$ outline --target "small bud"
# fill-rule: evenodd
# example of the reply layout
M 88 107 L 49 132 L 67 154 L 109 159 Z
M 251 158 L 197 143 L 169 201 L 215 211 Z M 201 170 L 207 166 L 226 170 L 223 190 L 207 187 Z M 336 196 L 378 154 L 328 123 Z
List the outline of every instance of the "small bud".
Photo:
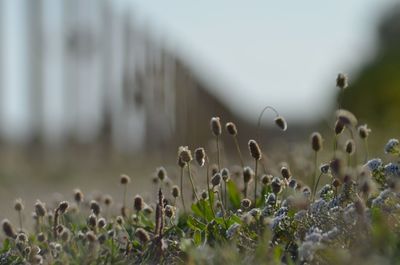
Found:
M 140 195 L 136 195 L 134 199 L 134 209 L 138 212 L 142 210 L 143 210 L 144 207 L 144 203 L 143 199 Z
M 264 185 L 267 185 L 272 181 L 273 177 L 272 175 L 262 175 L 261 179 L 261 183 Z
M 281 116 L 277 116 L 274 121 L 275 121 L 275 123 L 282 131 L 286 131 L 287 129 L 287 124 L 285 119 Z
M 351 140 L 346 141 L 345 148 L 346 153 L 350 154 L 348 155 L 353 155 L 355 151 L 355 145 L 354 141 L 350 139 Z
M 157 176 L 158 178 L 161 182 L 164 181 L 167 176 L 167 173 L 164 167 L 161 167 L 157 169 Z
M 204 148 L 198 148 L 196 149 L 195 149 L 194 153 L 196 162 L 197 162 L 200 167 L 203 167 L 205 163 L 205 156 L 206 156 Z
M 217 173 L 212 177 L 211 182 L 211 183 L 213 186 L 214 187 L 219 185 L 221 181 L 221 174 L 219 173 Z
M 243 177 L 244 183 L 249 183 L 252 178 L 254 175 L 254 174 L 253 170 L 249 167 L 245 167 L 243 171 Z
M 242 200 L 241 203 L 242 208 L 246 209 L 250 208 L 251 204 L 251 200 L 246 198 Z
M 326 174 L 329 172 L 329 168 L 330 168 L 329 164 L 322 164 L 320 167 L 320 169 L 321 173 Z
M 100 214 L 101 210 L 100 206 L 97 201 L 93 200 L 90 203 L 90 208 L 95 215 L 98 216 Z
M 176 198 L 180 196 L 180 190 L 178 186 L 176 185 L 175 184 L 172 188 L 172 195 L 175 199 Z
M 316 132 L 313 132 L 311 136 L 311 144 L 312 148 L 315 152 L 319 152 L 322 148 L 322 137 L 320 133 Z
M 203 190 L 201 194 L 201 198 L 204 200 L 206 200 L 208 196 L 208 192 L 204 190 Z
M 130 177 L 127 175 L 124 174 L 120 176 L 120 183 L 123 185 L 127 185 L 130 181 Z
M 221 171 L 221 175 L 224 182 L 227 182 L 230 178 L 230 173 L 228 169 L 227 168 L 223 168 Z
M 166 205 L 164 210 L 165 214 L 168 218 L 172 218 L 174 215 L 175 211 L 174 207 L 170 205 Z
M 150 237 L 146 230 L 145 230 L 142 228 L 137 228 L 135 232 L 135 236 L 138 237 L 138 238 L 141 242 L 142 243 L 144 244 L 150 241 Z
M 19 212 L 23 210 L 24 209 L 24 205 L 22 201 L 22 199 L 18 199 L 15 201 L 14 208 L 15 210 Z
M 364 125 L 362 125 L 358 127 L 358 133 L 361 139 L 365 139 L 368 138 L 369 134 L 371 131 L 372 130 L 368 128 L 366 124 Z
M 113 200 L 111 196 L 109 195 L 105 195 L 104 199 L 104 203 L 108 208 L 113 202 Z
M 227 132 L 232 136 L 236 136 L 238 132 L 237 129 L 236 125 L 232 122 L 228 122 L 225 127 Z
M 219 117 L 215 117 L 211 118 L 210 124 L 211 130 L 214 136 L 217 136 L 221 135 L 222 131 L 220 119 Z
M 336 79 L 336 86 L 339 88 L 344 89 L 348 87 L 348 79 L 346 75 L 342 73 L 339 73 Z
M 292 174 L 289 168 L 288 168 L 284 166 L 282 167 L 281 168 L 281 174 L 283 178 L 288 179 L 292 176 Z
M 100 218 L 97 223 L 97 226 L 101 229 L 105 228 L 105 227 L 107 223 L 106 219 L 104 218 Z

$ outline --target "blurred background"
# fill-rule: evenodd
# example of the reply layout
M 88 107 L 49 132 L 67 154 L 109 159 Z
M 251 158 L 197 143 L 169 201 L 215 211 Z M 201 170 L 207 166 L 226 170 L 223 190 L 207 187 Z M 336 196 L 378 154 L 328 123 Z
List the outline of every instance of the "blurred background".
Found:
M 238 125 L 240 145 L 247 156 L 247 140 L 255 135 L 257 118 L 264 105 L 274 106 L 289 122 L 289 130 L 282 135 L 272 124 L 273 112 L 264 116 L 263 147 L 293 150 L 295 142 L 307 140 L 313 130 L 327 130 L 333 126 L 333 112 L 339 94 L 334 82 L 338 72 L 348 73 L 350 86 L 344 93 L 343 106 L 356 114 L 361 123 L 367 123 L 377 135 L 384 135 L 371 144 L 381 148 L 386 136 L 398 137 L 400 105 L 400 7 L 396 0 L 366 0 L 322 2 L 315 0 L 305 2 L 281 1 L 254 1 L 250 3 L 226 1 L 209 1 L 193 2 L 173 0 L 165 1 L 115 0 L 0 0 L 0 202 L 1 217 L 17 196 L 31 201 L 37 198 L 48 199 L 55 192 L 64 193 L 68 199 L 73 188 L 79 187 L 88 192 L 107 188 L 109 193 L 118 194 L 118 176 L 124 172 L 133 178 L 132 195 L 142 190 L 144 185 L 150 185 L 157 166 L 165 165 L 172 181 L 176 179 L 176 151 L 178 145 L 205 146 L 211 157 L 215 152 L 209 128 L 209 117 L 220 116 L 223 123 L 233 121 Z M 225 160 L 233 146 L 228 136 L 224 140 Z M 277 155 L 275 161 L 280 162 L 288 158 Z

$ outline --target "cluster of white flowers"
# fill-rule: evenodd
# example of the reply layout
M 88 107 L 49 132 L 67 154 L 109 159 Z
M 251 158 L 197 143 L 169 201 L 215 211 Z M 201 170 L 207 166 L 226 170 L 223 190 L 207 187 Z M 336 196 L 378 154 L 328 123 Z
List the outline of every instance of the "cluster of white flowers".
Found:
M 392 163 L 388 163 L 390 164 L 385 165 L 384 170 L 386 175 L 396 176 L 400 176 L 400 168 L 398 164 Z
M 379 169 L 382 165 L 382 160 L 378 158 L 375 158 L 370 160 L 364 165 L 371 171 L 375 171 Z

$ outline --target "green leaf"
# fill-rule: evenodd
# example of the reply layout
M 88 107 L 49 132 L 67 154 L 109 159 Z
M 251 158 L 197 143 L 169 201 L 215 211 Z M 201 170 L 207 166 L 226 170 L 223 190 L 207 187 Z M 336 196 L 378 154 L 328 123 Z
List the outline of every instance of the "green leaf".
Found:
M 193 239 L 195 246 L 199 246 L 201 244 L 202 240 L 201 231 L 199 230 L 195 230 L 193 235 Z
M 193 216 L 189 216 L 188 220 L 187 221 L 188 226 L 193 230 L 198 230 L 196 229 L 204 230 L 206 227 L 206 225 L 198 220 L 194 217 Z

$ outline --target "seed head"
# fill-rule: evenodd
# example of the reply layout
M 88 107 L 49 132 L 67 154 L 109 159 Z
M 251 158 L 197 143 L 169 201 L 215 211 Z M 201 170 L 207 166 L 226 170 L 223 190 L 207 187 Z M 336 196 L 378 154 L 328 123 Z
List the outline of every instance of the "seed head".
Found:
M 60 214 L 64 214 L 67 210 L 69 208 L 69 204 L 68 201 L 64 201 L 60 202 L 58 207 L 59 211 Z
M 186 163 L 181 159 L 182 158 L 178 156 L 177 163 L 180 168 L 184 168 L 186 165 Z
M 166 205 L 164 210 L 165 214 L 168 218 L 172 218 L 174 216 L 175 212 L 175 211 L 174 207 L 170 205 Z
M 157 176 L 158 178 L 161 182 L 164 181 L 167 176 L 167 173 L 164 167 L 159 167 L 157 170 Z
M 180 146 L 178 150 L 178 156 L 184 164 L 188 163 L 193 159 L 192 156 L 190 149 L 186 146 Z
M 20 242 L 24 242 L 24 243 L 28 241 L 28 238 L 26 234 L 22 232 L 23 233 L 19 233 L 16 238 L 16 240 Z
M 19 212 L 23 210 L 24 209 L 24 205 L 22 199 L 18 198 L 20 199 L 16 199 L 14 206 L 14 209 Z
M 201 147 L 196 149 L 195 149 L 194 153 L 195 159 L 199 166 L 202 167 L 203 167 L 205 163 L 205 158 L 206 156 L 205 149 Z
M 332 183 L 332 186 L 336 188 L 338 188 L 340 185 L 340 181 L 336 178 L 335 178 Z
M 42 242 L 46 241 L 46 237 L 44 233 L 39 233 L 37 236 L 37 240 L 40 242 Z
M 90 203 L 90 208 L 95 215 L 98 216 L 100 214 L 101 210 L 100 206 L 97 201 L 93 200 Z
M 83 201 L 84 196 L 81 190 L 80 189 L 76 189 L 72 192 L 74 192 L 74 198 L 75 202 L 79 204 L 80 203 Z
M 345 149 L 346 153 L 350 154 L 348 155 L 353 155 L 355 151 L 355 144 L 353 140 L 351 139 L 349 140 L 347 140 L 345 145 Z
M 180 196 L 180 190 L 178 186 L 176 185 L 175 184 L 172 188 L 172 195 L 175 199 L 176 198 Z
M 65 230 L 61 233 L 61 237 L 62 241 L 67 242 L 69 241 L 70 237 L 70 233 L 68 229 L 63 229 Z
M 97 238 L 96 234 L 92 231 L 88 231 L 86 234 L 86 238 L 90 243 L 94 243 L 97 239 Z
M 210 123 L 211 130 L 214 136 L 218 136 L 221 135 L 222 131 L 222 129 L 220 119 L 219 117 L 212 117 Z
M 274 120 L 275 124 L 283 131 L 286 131 L 287 129 L 287 123 L 285 119 L 281 116 L 277 116 Z
M 360 125 L 358 128 L 358 133 L 361 139 L 365 139 L 368 138 L 369 134 L 371 131 L 372 130 L 367 127 L 367 124 L 363 124 L 365 125 Z
M 336 86 L 339 88 L 344 89 L 348 87 L 348 79 L 346 75 L 342 73 L 339 73 L 336 79 Z
M 337 159 L 333 159 L 330 163 L 330 168 L 332 173 L 334 177 L 338 177 L 343 173 L 343 169 L 342 162 L 340 159 L 336 158 Z
M 272 180 L 273 176 L 271 175 L 262 175 L 261 179 L 261 183 L 264 185 L 268 185 Z
M 217 172 L 218 174 L 219 168 L 218 170 L 218 165 L 214 164 L 212 164 L 211 167 L 211 174 L 212 176 L 216 174 Z
M 262 155 L 261 150 L 259 146 L 255 140 L 249 140 L 248 145 L 249 150 L 252 157 L 256 160 L 260 160 L 262 157 Z
M 204 190 L 203 190 L 201 194 L 201 196 L 203 200 L 206 200 L 208 196 L 208 192 Z
M 113 202 L 113 200 L 111 196 L 109 195 L 105 195 L 104 199 L 104 203 L 108 208 Z
M 117 224 L 121 225 L 121 227 L 124 223 L 124 220 L 122 216 L 117 216 L 116 219 Z
M 93 228 L 96 227 L 97 222 L 97 218 L 95 214 L 90 214 L 88 218 L 88 219 L 87 223 L 89 227 Z
M 316 132 L 313 132 L 311 136 L 311 145 L 312 149 L 316 152 L 319 152 L 322 148 L 322 137 L 320 133 Z
M 249 167 L 245 167 L 243 171 L 243 177 L 244 183 L 249 183 L 252 178 L 254 175 L 254 174 L 253 170 Z
M 227 132 L 232 136 L 236 136 L 238 132 L 237 129 L 236 125 L 232 122 L 228 122 L 225 127 Z
M 41 255 L 34 255 L 32 258 L 32 264 L 36 265 L 43 264 L 43 259 Z
M 100 218 L 97 223 L 97 226 L 101 229 L 102 229 L 106 226 L 107 222 L 105 218 Z
M 211 183 L 213 186 L 214 187 L 219 185 L 221 181 L 221 174 L 219 173 L 217 173 L 212 177 L 211 182 Z
M 276 177 L 272 180 L 271 184 L 271 188 L 273 193 L 275 194 L 279 194 L 282 190 L 282 181 L 277 177 Z
M 224 181 L 225 182 L 229 181 L 230 177 L 230 173 L 228 169 L 226 168 L 224 168 L 221 170 L 221 174 L 222 178 Z
M 45 216 L 47 211 L 46 210 L 44 203 L 39 200 L 37 200 L 35 204 L 35 212 L 38 217 L 42 217 Z
M 136 228 L 135 234 L 142 243 L 144 244 L 150 241 L 150 237 L 146 230 L 145 230 L 142 228 L 138 228 L 137 230 Z
M 138 212 L 142 210 L 143 210 L 144 207 L 144 203 L 143 199 L 140 195 L 136 195 L 134 199 L 134 209 Z
M 336 135 L 337 135 L 341 134 L 344 130 L 345 125 L 344 124 L 344 123 L 339 120 L 337 120 L 335 124 L 334 130 Z
M 127 175 L 124 174 L 120 176 L 120 183 L 123 185 L 127 185 L 130 181 L 130 177 Z
M 288 168 L 284 166 L 282 167 L 281 168 L 281 174 L 283 178 L 288 179 L 292 176 L 292 174 L 289 168 Z
M 246 198 L 244 199 L 242 199 L 241 204 L 242 208 L 246 209 L 250 208 L 251 204 L 251 200 Z
M 12 225 L 8 219 L 4 219 L 2 222 L 2 226 L 4 234 L 9 237 L 14 238 L 16 237 L 16 234 Z
M 295 179 L 291 179 L 289 182 L 288 186 L 293 189 L 295 189 L 297 186 L 297 181 Z

